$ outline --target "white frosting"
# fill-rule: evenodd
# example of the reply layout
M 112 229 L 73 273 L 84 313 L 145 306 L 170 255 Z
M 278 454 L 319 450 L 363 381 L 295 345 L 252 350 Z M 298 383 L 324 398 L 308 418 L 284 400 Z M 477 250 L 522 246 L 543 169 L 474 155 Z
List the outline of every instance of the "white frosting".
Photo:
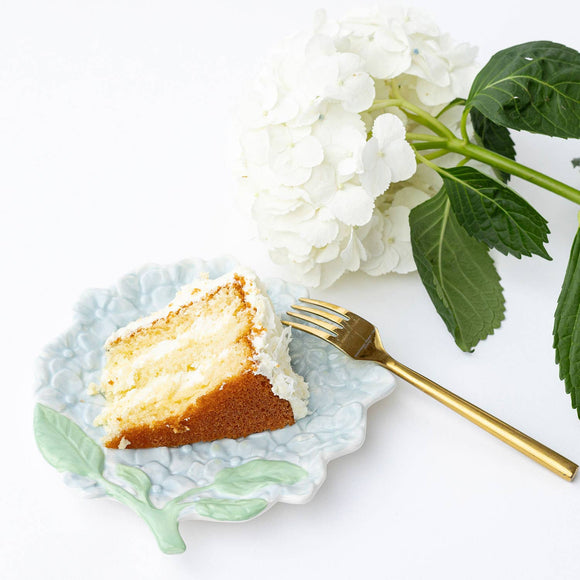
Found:
M 309 394 L 307 383 L 292 370 L 288 350 L 290 338 L 290 328 L 285 329 L 276 315 L 270 301 L 254 273 L 246 269 L 238 269 L 213 280 L 203 279 L 182 287 L 172 302 L 165 308 L 151 315 L 135 321 L 120 329 L 108 338 L 107 346 L 121 338 L 128 337 L 139 329 L 151 326 L 155 321 L 165 317 L 184 306 L 197 301 L 218 288 L 233 281 L 236 274 L 242 282 L 245 299 L 255 311 L 254 326 L 257 330 L 252 334 L 251 339 L 255 354 L 254 361 L 256 365 L 255 373 L 265 376 L 271 383 L 273 393 L 290 402 L 296 421 L 308 413 L 307 405 Z M 145 356 L 156 358 L 179 346 L 180 340 L 175 341 L 163 341 Z M 135 361 L 140 364 L 144 361 Z
M 271 302 L 267 296 L 266 291 L 260 289 L 259 282 L 254 273 L 244 270 L 242 274 L 244 281 L 245 299 L 256 309 L 255 324 L 263 328 L 264 332 L 254 335 L 253 344 L 256 353 L 257 373 L 267 377 L 271 383 L 273 392 L 278 396 L 290 402 L 296 420 L 306 416 L 309 393 L 308 386 L 304 380 L 292 370 L 288 350 L 290 339 L 290 328 L 284 328 L 275 313 Z

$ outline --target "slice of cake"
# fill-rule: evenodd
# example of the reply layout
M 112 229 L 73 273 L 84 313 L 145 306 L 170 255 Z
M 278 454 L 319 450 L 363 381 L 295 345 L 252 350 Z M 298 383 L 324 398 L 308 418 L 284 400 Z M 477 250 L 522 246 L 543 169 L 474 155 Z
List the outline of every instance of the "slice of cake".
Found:
M 105 395 L 106 407 L 94 422 L 106 429 L 105 447 L 121 449 L 179 445 L 225 438 L 239 438 L 253 433 L 281 428 L 292 424 L 307 414 L 308 386 L 291 368 L 288 350 L 289 330 L 282 327 L 269 300 L 252 271 L 238 270 L 214 280 L 205 279 L 182 288 L 167 308 L 130 324 L 114 333 L 106 342 L 106 362 L 97 391 Z

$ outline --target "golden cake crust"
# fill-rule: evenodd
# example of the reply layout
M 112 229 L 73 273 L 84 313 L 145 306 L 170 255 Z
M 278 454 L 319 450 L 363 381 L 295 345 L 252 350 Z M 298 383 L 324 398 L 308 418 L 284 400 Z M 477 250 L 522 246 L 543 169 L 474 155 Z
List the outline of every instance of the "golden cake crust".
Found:
M 282 428 L 295 423 L 291 406 L 288 401 L 279 397 L 272 392 L 270 381 L 264 375 L 257 375 L 250 371 L 229 380 L 220 387 L 199 398 L 195 405 L 189 408 L 180 416 L 171 417 L 157 424 L 136 426 L 125 430 L 105 442 L 105 446 L 111 448 L 144 448 L 164 446 L 173 447 L 203 441 L 211 441 L 223 438 L 238 438 L 247 436 L 253 433 Z

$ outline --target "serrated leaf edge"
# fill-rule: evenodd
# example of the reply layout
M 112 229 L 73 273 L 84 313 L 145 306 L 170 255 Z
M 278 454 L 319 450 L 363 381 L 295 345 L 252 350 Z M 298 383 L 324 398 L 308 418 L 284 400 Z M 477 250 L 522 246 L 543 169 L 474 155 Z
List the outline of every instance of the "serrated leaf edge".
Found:
M 438 309 L 436 303 L 433 302 L 436 309 L 461 350 L 471 353 L 480 341 L 494 334 L 495 330 L 501 326 L 501 322 L 505 319 L 505 301 L 499 275 L 494 267 L 497 283 L 500 293 L 500 311 L 494 314 L 484 337 L 478 339 L 475 345 L 466 340 L 457 322 L 458 318 L 455 311 L 447 297 L 447 293 L 437 276 L 433 276 L 433 266 L 426 257 L 417 255 L 417 241 L 411 230 L 411 239 L 413 252 L 420 276 L 428 293 L 431 294 L 430 287 L 434 289 L 447 311 L 446 316 Z M 452 207 L 443 187 L 437 195 L 441 195 L 445 197 L 444 217 L 439 235 L 437 268 L 440 280 L 444 279 L 441 268 L 443 241 Z M 430 273 L 431 283 L 424 281 L 423 272 L 419 266 L 420 261 L 426 262 L 425 272 Z M 493 266 L 493 261 L 489 255 L 487 247 L 477 240 L 472 240 L 476 243 L 481 244 Z M 452 315 L 450 321 L 448 314 Z
M 499 244 L 491 244 L 477 232 L 473 232 L 465 225 L 460 217 L 454 212 L 459 223 L 468 234 L 489 247 L 497 250 L 505 255 L 512 255 L 517 258 L 524 256 L 529 257 L 536 255 L 548 260 L 553 260 L 542 244 L 548 243 L 550 230 L 548 226 L 548 221 L 538 212 L 523 198 L 505 184 L 486 175 L 473 168 L 467 167 L 454 167 L 456 168 L 441 169 L 440 173 L 443 177 L 451 180 L 469 189 L 495 206 L 505 215 L 507 220 L 515 226 L 521 240 L 525 239 L 523 235 L 527 233 L 527 237 L 544 252 L 532 251 L 526 248 L 522 249 L 510 248 L 506 243 L 501 240 Z M 506 190 L 531 211 L 541 219 L 541 223 L 545 228 L 540 237 L 535 239 L 532 235 L 526 232 L 518 221 L 500 204 L 495 199 L 484 194 L 478 189 L 467 182 L 457 178 L 450 170 L 469 170 L 479 173 L 486 180 L 496 182 L 498 187 Z M 453 197 L 448 195 L 452 206 L 454 206 Z M 467 197 L 466 202 L 471 208 L 472 206 Z M 494 221 L 489 218 L 492 225 Z

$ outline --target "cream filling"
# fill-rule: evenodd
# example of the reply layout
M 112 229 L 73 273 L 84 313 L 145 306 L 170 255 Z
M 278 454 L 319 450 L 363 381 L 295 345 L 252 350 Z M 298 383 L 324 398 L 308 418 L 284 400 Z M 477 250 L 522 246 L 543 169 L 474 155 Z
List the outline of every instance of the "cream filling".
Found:
M 218 386 L 232 376 L 236 374 L 238 366 L 244 362 L 244 358 L 239 356 L 234 349 L 225 349 L 219 354 L 218 359 L 229 360 L 231 364 L 231 371 L 228 376 L 215 372 L 215 356 L 210 360 L 200 361 L 194 371 L 164 373 L 152 378 L 139 388 L 134 388 L 128 391 L 111 403 L 98 418 L 98 424 L 108 424 L 115 431 L 119 428 L 118 421 L 130 416 L 131 422 L 139 423 L 144 421 L 159 420 L 165 416 L 181 414 L 198 399 Z
M 185 347 L 199 337 L 211 338 L 220 334 L 227 325 L 226 321 L 203 320 L 199 319 L 185 332 L 173 339 L 166 339 L 152 346 L 143 353 L 127 362 L 123 367 L 111 369 L 112 373 L 103 375 L 102 381 L 106 383 L 110 378 L 115 382 L 113 388 L 109 389 L 108 393 L 115 395 L 134 389 L 137 375 L 144 368 Z M 218 360 L 224 360 L 223 354 L 218 356 Z M 196 384 L 201 383 L 203 379 L 199 377 Z M 188 383 L 195 379 L 187 378 Z

